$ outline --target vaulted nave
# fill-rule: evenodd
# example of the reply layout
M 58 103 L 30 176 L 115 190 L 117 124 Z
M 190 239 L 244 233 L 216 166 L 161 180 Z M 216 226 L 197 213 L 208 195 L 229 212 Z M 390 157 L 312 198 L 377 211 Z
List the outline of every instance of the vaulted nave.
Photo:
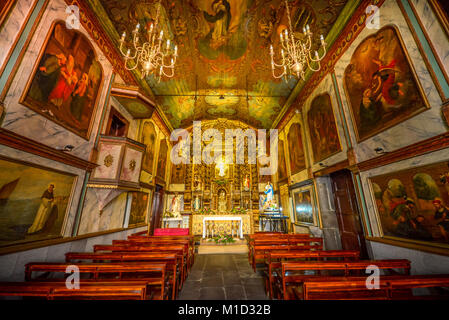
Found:
M 268 306 L 288 300 L 448 300 L 449 292 L 449 6 L 447 1 L 421 0 L 1 0 L 0 5 L 0 211 L 0 300 L 142 300 L 162 306 L 184 303 L 186 313 L 191 300 L 262 300 Z

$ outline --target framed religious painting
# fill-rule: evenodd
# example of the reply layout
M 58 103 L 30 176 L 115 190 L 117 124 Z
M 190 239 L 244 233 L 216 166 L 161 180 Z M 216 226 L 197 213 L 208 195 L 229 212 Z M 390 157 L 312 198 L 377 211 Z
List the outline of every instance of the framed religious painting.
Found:
M 62 237 L 68 211 L 70 206 L 73 189 L 76 183 L 77 176 L 56 170 L 39 166 L 33 164 L 2 157 L 0 159 L 0 252 L 2 247 L 24 244 Z
M 150 174 L 153 174 L 153 166 L 155 155 L 155 149 L 156 145 L 157 133 L 154 124 L 150 121 L 144 121 L 140 141 L 146 146 L 146 150 L 144 156 L 142 164 L 142 169 Z
M 318 215 L 315 196 L 314 191 L 314 185 L 307 185 L 302 187 L 298 188 L 292 190 L 294 221 L 295 224 L 299 225 L 320 226 L 320 221 Z
M 290 164 L 290 169 L 291 175 L 293 175 L 305 169 L 306 169 L 306 165 L 305 158 L 303 142 L 301 132 L 301 126 L 299 123 L 295 123 L 290 126 L 287 136 L 288 144 L 288 149 Z
M 36 112 L 87 140 L 89 139 L 91 128 L 100 91 L 103 76 L 103 72 L 93 47 L 87 38 L 77 30 L 66 28 L 65 22 L 59 21 L 53 24 L 34 67 L 33 71 L 19 102 Z
M 134 226 L 146 223 L 147 216 L 150 197 L 150 194 L 145 192 L 129 192 L 128 195 L 131 198 L 130 203 L 130 212 L 129 216 L 128 227 Z
M 344 72 L 344 85 L 353 124 L 358 141 L 363 141 L 387 129 L 392 127 L 429 108 L 427 100 L 418 79 L 399 33 L 394 26 L 386 26 L 367 37 L 358 45 L 353 54 L 349 63 Z
M 170 182 L 172 184 L 184 184 L 185 179 L 186 165 L 182 163 L 175 165 L 173 163 L 172 168 Z
M 315 97 L 311 103 L 310 109 L 307 114 L 307 118 L 314 162 L 319 162 L 341 151 L 341 146 L 338 132 L 334 115 L 330 96 L 328 93 L 324 93 Z
M 287 173 L 287 169 L 285 155 L 284 139 L 279 139 L 278 146 L 278 182 L 282 182 L 287 180 L 288 176 Z
M 159 154 L 158 158 L 156 176 L 165 181 L 166 168 L 167 160 L 168 148 L 168 144 L 166 139 L 162 139 L 160 143 Z
M 419 245 L 426 247 L 435 247 L 445 249 L 449 255 L 449 161 L 399 171 L 372 177 L 369 180 L 377 215 L 378 226 L 381 233 L 381 238 L 394 240 L 400 243 L 405 243 Z

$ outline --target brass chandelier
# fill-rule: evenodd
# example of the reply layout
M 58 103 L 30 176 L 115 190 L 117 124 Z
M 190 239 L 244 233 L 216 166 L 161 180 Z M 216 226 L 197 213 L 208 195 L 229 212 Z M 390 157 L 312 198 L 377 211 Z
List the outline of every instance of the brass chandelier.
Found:
M 272 74 L 275 79 L 283 77 L 285 81 L 287 78 L 283 76 L 293 75 L 300 79 L 305 79 L 305 72 L 309 69 L 315 72 L 319 71 L 321 68 L 320 62 L 326 54 L 326 44 L 323 35 L 320 36 L 321 46 L 323 49 L 323 54 L 320 56 L 317 51 L 314 52 L 314 56 L 312 56 L 312 33 L 308 24 L 303 29 L 303 36 L 301 38 L 294 34 L 291 21 L 290 13 L 288 5 L 288 0 L 285 0 L 286 9 L 288 20 L 288 28 L 284 29 L 284 31 L 280 33 L 281 53 L 281 59 L 280 63 L 275 63 L 273 46 L 270 44 L 270 50 Z M 281 69 L 281 73 L 276 74 L 276 69 Z M 313 63 L 317 63 L 317 68 L 312 67 Z
M 159 0 L 154 26 L 152 22 L 147 32 L 147 41 L 140 45 L 139 40 L 139 34 L 140 24 L 138 23 L 132 34 L 133 49 L 127 48 L 126 53 L 124 46 L 126 32 L 123 33 L 120 40 L 120 51 L 125 59 L 125 68 L 128 70 L 133 70 L 139 67 L 143 78 L 151 74 L 158 74 L 158 82 L 160 82 L 162 75 L 169 78 L 174 76 L 174 68 L 178 54 L 176 45 L 171 44 L 170 39 L 164 40 L 164 33 L 161 29 L 158 35 L 158 26 L 161 3 Z

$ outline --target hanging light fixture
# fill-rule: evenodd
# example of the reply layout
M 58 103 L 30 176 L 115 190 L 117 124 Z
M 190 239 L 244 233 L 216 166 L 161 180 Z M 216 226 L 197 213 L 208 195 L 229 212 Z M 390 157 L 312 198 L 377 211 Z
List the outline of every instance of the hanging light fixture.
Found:
M 126 53 L 125 51 L 124 44 L 126 35 L 125 31 L 122 35 L 120 41 L 120 52 L 125 58 L 125 68 L 128 70 L 133 70 L 139 67 L 143 78 L 151 74 L 158 74 L 158 82 L 160 82 L 162 75 L 169 78 L 174 76 L 174 68 L 178 54 L 177 49 L 177 45 L 172 46 L 170 39 L 164 40 L 164 33 L 161 29 L 159 33 L 158 25 L 161 3 L 159 0 L 155 21 L 155 22 L 151 24 L 147 33 L 147 41 L 140 45 L 139 40 L 139 34 L 140 24 L 138 23 L 132 34 L 133 49 L 127 48 Z M 133 64 L 130 63 L 132 60 Z
M 320 62 L 326 54 L 326 44 L 323 35 L 320 36 L 321 46 L 323 49 L 323 53 L 321 57 L 316 50 L 313 56 L 311 52 L 312 40 L 312 33 L 308 24 L 303 29 L 303 33 L 304 39 L 302 40 L 295 36 L 292 27 L 290 13 L 288 5 L 288 0 L 285 0 L 286 9 L 288 20 L 288 29 L 284 29 L 284 31 L 280 33 L 281 53 L 281 60 L 279 64 L 275 62 L 273 46 L 270 44 L 270 50 L 272 73 L 274 78 L 280 78 L 289 75 L 293 75 L 300 79 L 305 79 L 305 73 L 308 68 L 315 72 L 319 71 L 321 68 Z M 276 76 L 275 70 L 277 68 L 279 68 L 283 71 Z M 313 63 L 317 63 L 317 67 L 315 69 L 312 65 Z

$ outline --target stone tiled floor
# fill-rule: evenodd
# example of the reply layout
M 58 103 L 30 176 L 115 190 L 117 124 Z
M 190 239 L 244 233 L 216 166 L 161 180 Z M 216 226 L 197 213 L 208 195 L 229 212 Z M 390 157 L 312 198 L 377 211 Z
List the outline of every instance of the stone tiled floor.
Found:
M 256 273 L 254 272 L 248 262 L 247 254 L 207 254 L 203 255 L 196 255 L 195 262 L 189 275 L 178 297 L 179 300 L 265 300 L 269 298 L 265 295 L 264 285 L 264 280 L 260 272 Z

